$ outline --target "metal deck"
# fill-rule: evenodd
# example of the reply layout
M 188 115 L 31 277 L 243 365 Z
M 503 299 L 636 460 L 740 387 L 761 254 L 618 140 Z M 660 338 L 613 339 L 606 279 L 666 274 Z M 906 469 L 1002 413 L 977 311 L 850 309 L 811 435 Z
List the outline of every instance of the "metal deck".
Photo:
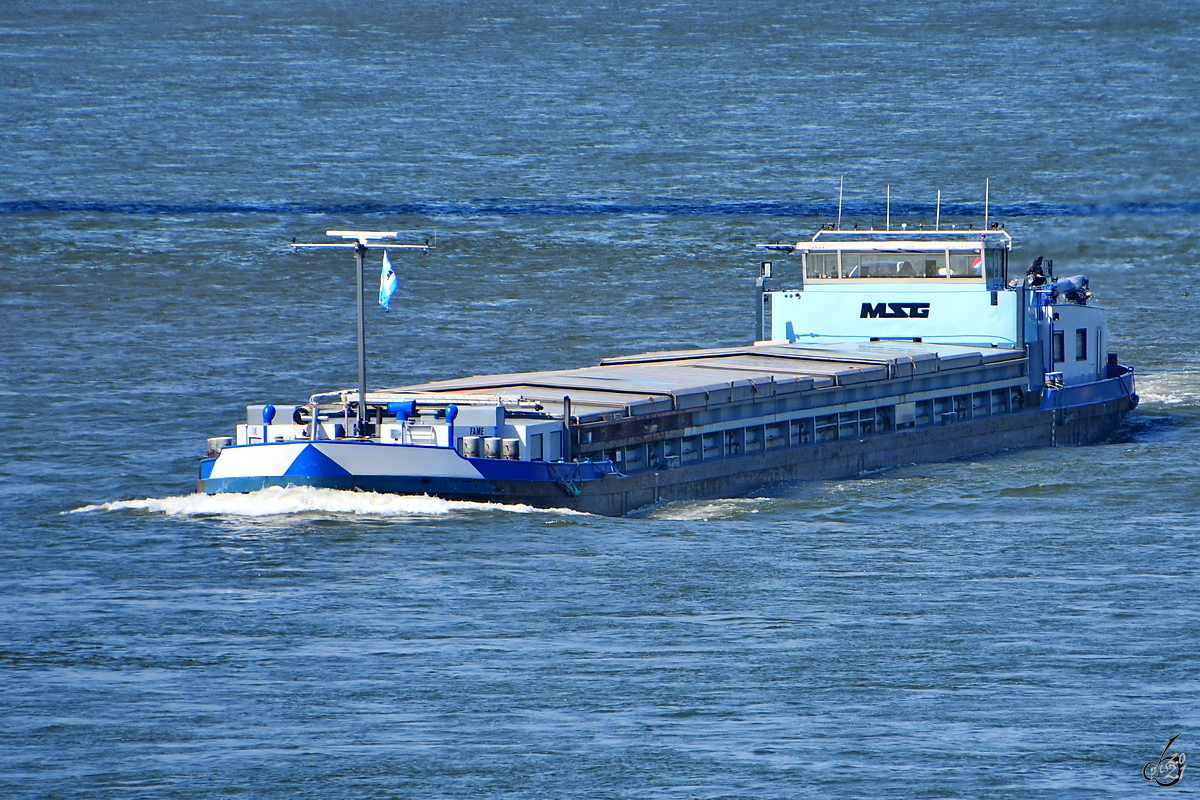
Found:
M 724 395 L 729 403 L 762 392 L 774 395 L 826 388 L 859 386 L 877 381 L 931 375 L 1025 359 L 1019 350 L 910 342 L 882 341 L 815 345 L 774 342 L 738 347 L 659 352 L 605 359 L 597 366 L 563 370 L 469 377 L 382 390 L 371 394 L 402 395 L 436 395 L 452 401 L 455 396 L 489 396 L 518 397 L 541 404 L 550 415 L 561 415 L 564 397 L 570 396 L 572 414 L 582 423 L 601 420 L 618 409 L 625 416 L 663 412 L 687 406 L 688 396 L 703 395 L 710 406 L 715 395 Z

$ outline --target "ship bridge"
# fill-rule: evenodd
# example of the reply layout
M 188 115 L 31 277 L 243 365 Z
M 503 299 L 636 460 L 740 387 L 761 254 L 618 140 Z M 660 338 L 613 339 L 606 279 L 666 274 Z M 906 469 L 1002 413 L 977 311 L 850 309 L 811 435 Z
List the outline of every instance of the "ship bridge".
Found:
M 1008 256 L 1013 239 L 1002 229 L 984 231 L 904 230 L 892 231 L 857 231 L 821 230 L 809 241 L 759 246 L 800 255 L 801 263 L 785 280 L 772 277 L 771 262 L 764 262 L 759 284 L 759 336 L 761 340 L 797 342 L 897 340 L 1017 348 L 1023 347 L 1027 300 L 1022 282 L 1008 285 Z

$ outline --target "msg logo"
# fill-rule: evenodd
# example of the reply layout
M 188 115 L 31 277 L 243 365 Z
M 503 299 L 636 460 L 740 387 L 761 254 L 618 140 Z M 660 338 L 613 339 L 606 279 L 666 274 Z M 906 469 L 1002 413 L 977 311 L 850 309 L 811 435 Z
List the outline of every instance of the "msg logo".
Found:
M 928 318 L 930 313 L 930 303 L 897 302 L 893 303 L 862 303 L 860 318 Z

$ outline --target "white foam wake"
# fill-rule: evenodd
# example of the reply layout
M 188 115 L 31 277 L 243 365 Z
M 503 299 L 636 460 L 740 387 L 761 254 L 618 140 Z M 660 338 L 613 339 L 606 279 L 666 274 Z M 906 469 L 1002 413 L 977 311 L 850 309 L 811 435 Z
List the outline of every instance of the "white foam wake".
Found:
M 1136 391 L 1143 402 L 1171 406 L 1183 405 L 1188 406 L 1200 405 L 1200 374 L 1193 372 L 1175 372 L 1141 375 L 1136 376 Z
M 647 519 L 678 521 L 693 521 L 704 522 L 742 517 L 746 514 L 757 514 L 762 506 L 770 502 L 770 498 L 758 497 L 749 498 L 724 498 L 720 499 L 674 502 L 659 506 L 653 506 L 633 515 Z
M 510 505 L 456 501 L 427 496 L 395 495 L 305 487 L 271 487 L 246 494 L 204 494 L 112 502 L 73 509 L 70 513 L 106 512 L 128 510 L 145 510 L 175 516 L 229 516 L 258 517 L 318 513 L 349 514 L 369 516 L 437 516 L 459 511 L 504 511 L 516 513 L 580 513 L 565 509 L 546 510 L 519 504 Z

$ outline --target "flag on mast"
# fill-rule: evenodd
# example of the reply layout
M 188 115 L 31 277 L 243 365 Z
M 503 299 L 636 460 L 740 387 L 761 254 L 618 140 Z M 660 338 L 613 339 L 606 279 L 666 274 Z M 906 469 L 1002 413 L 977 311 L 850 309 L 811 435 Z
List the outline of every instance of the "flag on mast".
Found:
M 385 312 L 390 311 L 389 306 L 391 297 L 396 291 L 398 284 L 397 276 L 393 270 L 386 250 L 384 250 L 382 264 L 379 294 L 379 304 L 384 308 Z

